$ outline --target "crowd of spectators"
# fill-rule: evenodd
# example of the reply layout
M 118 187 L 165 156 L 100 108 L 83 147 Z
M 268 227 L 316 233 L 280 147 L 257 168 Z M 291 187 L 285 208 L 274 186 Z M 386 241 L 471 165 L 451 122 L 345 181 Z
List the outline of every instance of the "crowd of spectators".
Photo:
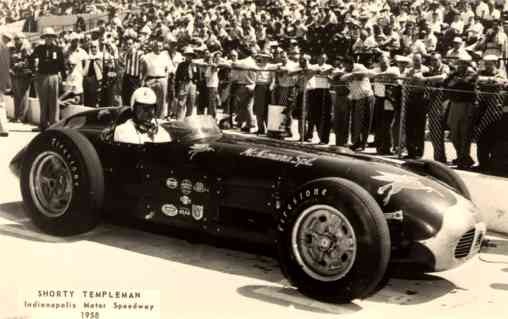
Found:
M 217 107 L 232 115 L 227 126 L 235 124 L 250 133 L 267 134 L 267 104 L 286 105 L 289 119 L 300 119 L 300 133 L 304 139 L 311 139 L 313 129 L 317 130 L 321 143 L 328 144 L 331 128 L 336 132 L 336 145 L 348 145 L 350 133 L 353 150 L 363 150 L 373 132 L 379 154 L 390 154 L 407 144 L 407 157 L 414 158 L 422 156 L 427 117 L 433 134 L 435 159 L 446 162 L 441 144 L 444 128 L 450 128 L 459 166 L 469 168 L 473 163 L 468 150 L 473 137 L 480 139 L 487 125 L 503 116 L 502 103 L 488 98 L 480 99 L 474 92 L 480 85 L 484 91 L 493 86 L 504 87 L 508 37 L 505 32 L 505 15 L 508 11 L 507 0 L 264 0 L 229 0 L 219 1 L 153 0 L 146 2 L 112 1 L 106 2 L 69 0 L 37 1 L 2 1 L 3 8 L 0 12 L 1 24 L 31 15 L 108 12 L 109 16 L 89 31 L 81 20 L 73 31 L 60 32 L 56 42 L 63 50 L 69 70 L 61 104 L 78 103 L 93 107 L 127 104 L 134 89 L 140 86 L 150 86 L 158 93 L 158 117 L 178 117 L 206 111 L 215 117 Z M 21 60 L 30 54 L 20 54 L 21 47 L 31 50 L 21 34 L 12 41 Z M 435 94 L 424 87 L 453 89 Z M 401 106 L 404 102 L 408 110 L 401 123 Z M 481 118 L 487 112 L 489 120 Z M 498 109 L 489 110 L 494 103 Z

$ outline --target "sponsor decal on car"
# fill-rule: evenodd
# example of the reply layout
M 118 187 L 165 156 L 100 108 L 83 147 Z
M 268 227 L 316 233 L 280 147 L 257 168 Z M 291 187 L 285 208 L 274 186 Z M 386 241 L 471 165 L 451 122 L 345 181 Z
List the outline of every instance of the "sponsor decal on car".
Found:
M 72 175 L 73 185 L 78 188 L 80 181 L 79 168 L 77 163 L 72 157 L 71 153 L 66 147 L 60 140 L 56 138 L 52 138 L 51 142 L 51 146 L 59 152 L 65 158 L 65 162 L 68 163 L 69 167 L 72 172 L 71 177 Z
M 192 182 L 188 179 L 185 179 L 180 182 L 181 192 L 185 195 L 189 195 L 192 191 L 193 186 Z
M 430 187 L 423 184 L 419 177 L 403 174 L 397 174 L 378 171 L 379 175 L 371 177 L 376 180 L 387 182 L 389 183 L 379 187 L 376 194 L 383 195 L 384 193 L 383 203 L 385 206 L 389 204 L 391 198 L 400 192 L 405 189 L 422 191 L 430 193 L 435 193 L 440 196 L 443 197 L 441 193 L 435 189 Z
M 191 200 L 188 196 L 184 195 L 180 197 L 180 202 L 184 205 L 190 205 L 192 201 Z
M 318 159 L 318 157 L 301 155 L 303 156 L 295 156 L 269 150 L 260 149 L 256 148 L 249 148 L 241 153 L 240 155 L 270 160 L 287 163 L 294 165 L 294 167 L 305 166 L 309 166 L 309 167 L 314 165 L 314 161 Z
M 305 200 L 313 198 L 317 198 L 320 199 L 324 197 L 328 194 L 328 189 L 324 187 L 314 187 L 312 188 L 305 189 L 295 194 L 288 202 L 284 204 L 281 208 L 284 209 L 281 214 L 277 228 L 279 231 L 283 232 L 285 227 L 286 221 L 289 215 L 288 212 L 290 212 L 298 205 Z
M 208 190 L 203 182 L 196 182 L 194 185 L 193 190 L 198 193 L 200 193 L 207 192 Z
M 190 156 L 190 160 L 191 160 L 198 154 L 206 152 L 214 152 L 215 150 L 208 144 L 193 144 L 190 148 L 188 152 Z
M 166 185 L 169 189 L 173 189 L 173 190 L 177 188 L 178 188 L 178 183 L 177 179 L 173 178 L 168 178 L 166 181 Z
M 189 208 L 185 207 L 179 207 L 178 212 L 179 215 L 186 216 L 190 216 L 191 214 L 191 212 Z
M 173 217 L 177 215 L 178 214 L 178 210 L 176 206 L 172 204 L 164 204 L 163 206 L 162 204 L 161 210 L 163 214 L 169 217 Z
M 203 218 L 204 214 L 204 207 L 201 205 L 192 205 L 192 217 L 197 221 L 201 220 Z

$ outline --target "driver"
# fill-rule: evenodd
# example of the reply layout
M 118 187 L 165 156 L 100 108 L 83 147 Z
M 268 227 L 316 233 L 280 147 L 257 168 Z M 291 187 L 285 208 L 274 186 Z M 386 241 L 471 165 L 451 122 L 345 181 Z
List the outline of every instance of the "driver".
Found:
M 157 143 L 171 142 L 171 138 L 168 132 L 160 126 L 155 116 L 157 99 L 155 92 L 150 88 L 146 87 L 142 87 L 135 90 L 132 96 L 130 105 L 133 111 L 133 117 L 124 123 L 117 126 L 114 131 L 114 141 L 117 142 L 135 144 L 142 144 L 146 142 Z

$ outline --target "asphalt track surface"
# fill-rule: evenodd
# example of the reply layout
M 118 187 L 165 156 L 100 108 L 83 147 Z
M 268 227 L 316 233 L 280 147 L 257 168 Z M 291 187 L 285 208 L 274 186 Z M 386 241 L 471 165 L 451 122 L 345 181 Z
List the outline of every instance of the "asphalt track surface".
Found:
M 89 234 L 65 239 L 48 236 L 34 228 L 24 214 L 18 182 L 8 169 L 7 165 L 13 155 L 35 135 L 25 125 L 11 124 L 9 138 L 0 138 L 0 179 L 1 183 L 0 202 L 0 318 L 85 318 L 78 310 L 65 313 L 58 311 L 46 316 L 29 312 L 22 304 L 39 290 L 103 290 L 109 291 L 130 289 L 144 293 L 157 293 L 156 312 L 148 315 L 137 315 L 128 310 L 109 313 L 99 310 L 100 318 L 344 318 L 506 318 L 508 314 L 508 238 L 491 232 L 489 236 L 498 246 L 486 249 L 463 266 L 446 272 L 417 276 L 392 278 L 386 287 L 370 298 L 343 305 L 321 303 L 303 296 L 289 286 L 280 271 L 276 260 L 255 252 L 246 252 L 222 246 L 184 239 L 110 223 L 104 224 Z M 463 174 L 474 198 L 481 205 L 492 205 L 493 197 L 497 207 L 508 207 L 508 198 L 495 191 L 491 185 L 508 185 L 506 180 L 479 174 Z M 504 215 L 502 208 L 498 213 Z

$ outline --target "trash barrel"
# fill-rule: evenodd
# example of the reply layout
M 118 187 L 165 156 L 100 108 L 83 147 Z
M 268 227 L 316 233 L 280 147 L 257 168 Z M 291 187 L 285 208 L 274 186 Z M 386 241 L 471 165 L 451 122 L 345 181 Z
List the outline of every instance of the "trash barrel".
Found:
M 287 135 L 287 130 L 288 116 L 286 111 L 288 106 L 280 105 L 268 105 L 267 131 L 267 136 L 275 138 L 282 138 Z

